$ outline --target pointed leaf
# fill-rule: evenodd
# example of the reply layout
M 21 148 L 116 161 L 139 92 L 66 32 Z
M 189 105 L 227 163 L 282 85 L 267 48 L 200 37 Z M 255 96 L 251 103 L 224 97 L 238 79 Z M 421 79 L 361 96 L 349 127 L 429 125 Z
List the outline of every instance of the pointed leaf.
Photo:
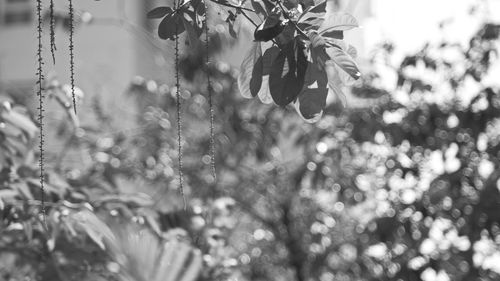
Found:
M 318 30 L 320 34 L 331 31 L 335 30 L 336 31 L 343 31 L 352 29 L 359 26 L 357 21 L 352 15 L 345 13 L 328 13 L 325 15 L 325 19 Z
M 347 107 L 347 100 L 345 94 L 342 92 L 341 87 L 342 83 L 341 79 L 339 75 L 339 71 L 337 71 L 336 66 L 334 63 L 327 63 L 325 66 L 325 70 L 327 74 L 328 79 L 328 83 L 329 93 L 331 93 L 333 98 L 333 102 L 335 103 L 340 102 L 344 108 Z
M 253 8 L 256 13 L 265 16 L 263 17 L 267 17 L 268 13 L 272 8 L 272 4 L 270 3 L 266 0 L 251 0 L 251 4 Z
M 252 47 L 248 52 L 243 61 L 240 68 L 240 74 L 238 77 L 238 86 L 242 96 L 246 98 L 251 98 L 257 95 L 261 88 L 262 82 L 263 67 L 262 52 L 261 46 L 259 42 L 255 42 Z
M 189 46 L 193 48 L 194 47 L 199 43 L 199 35 L 200 35 L 196 30 L 194 26 L 194 23 L 188 20 L 184 17 L 182 17 L 182 19 L 183 25 L 187 33 L 187 36 L 189 40 Z
M 305 121 L 312 123 L 318 121 L 321 117 L 324 109 L 326 105 L 326 100 L 328 92 L 328 88 L 304 88 L 299 95 L 295 105 L 298 112 Z
M 334 62 L 342 69 L 352 77 L 355 79 L 359 79 L 361 75 L 357 65 L 351 57 L 344 51 L 339 47 L 331 45 L 327 46 L 326 51 L 331 60 Z
M 257 95 L 262 103 L 267 104 L 271 104 L 273 101 L 269 88 L 269 75 L 266 75 L 262 77 L 262 86 L 260 90 Z
M 199 16 L 205 16 L 206 14 L 206 9 L 205 2 L 202 0 L 191 0 L 191 4 L 194 9 Z
M 165 40 L 168 39 L 173 40 L 176 34 L 177 35 L 182 34 L 185 30 L 185 28 L 183 24 L 182 17 L 177 13 L 173 13 L 168 15 L 160 22 L 158 29 L 158 34 L 160 38 Z
M 285 26 L 284 22 L 280 18 L 280 14 L 272 14 L 267 17 L 264 22 L 255 29 L 254 36 L 254 41 L 269 41 L 273 39 L 279 35 L 283 31 Z
M 179 281 L 195 281 L 198 277 L 202 269 L 202 258 L 201 254 L 199 250 L 193 250 L 192 258 L 184 273 L 182 279 Z
M 274 61 L 269 78 L 269 86 L 270 92 L 275 103 L 280 106 L 284 106 L 287 105 L 295 99 L 302 89 L 307 63 L 305 59 L 304 53 L 295 46 L 295 42 L 292 41 L 284 47 Z M 298 62 L 299 56 L 301 57 L 301 63 Z
M 323 31 L 322 35 L 327 38 L 338 39 L 344 39 L 344 36 L 343 31 L 333 30 L 330 31 L 324 32 Z
M 358 55 L 357 50 L 354 46 L 350 45 L 349 45 L 346 50 L 347 54 L 351 56 L 351 57 L 355 59 Z
M 164 6 L 159 7 L 155 8 L 147 13 L 147 17 L 151 19 L 160 18 L 164 17 L 164 16 L 173 12 L 172 8 Z

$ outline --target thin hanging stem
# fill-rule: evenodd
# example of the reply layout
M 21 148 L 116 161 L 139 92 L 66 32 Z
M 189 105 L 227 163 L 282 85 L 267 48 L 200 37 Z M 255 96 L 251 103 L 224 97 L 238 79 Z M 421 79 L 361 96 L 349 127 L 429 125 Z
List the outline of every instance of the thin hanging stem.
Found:
M 205 32 L 206 69 L 207 81 L 207 87 L 209 107 L 210 123 L 210 149 L 211 171 L 215 187 L 216 179 L 215 153 L 215 146 L 214 123 L 214 116 L 213 95 L 213 91 L 210 74 L 209 63 L 210 65 L 209 54 L 209 39 L 208 16 L 208 7 L 205 2 L 205 16 L 204 20 Z
M 69 27 L 70 31 L 69 40 L 70 64 L 70 68 L 71 90 L 73 106 L 73 107 L 75 115 L 77 114 L 76 104 L 75 89 L 74 68 L 74 42 L 73 38 L 74 34 L 74 14 L 73 1 L 69 0 Z
M 177 120 L 177 129 L 178 137 L 177 141 L 178 149 L 178 158 L 179 180 L 179 191 L 183 199 L 184 207 L 185 210 L 187 208 L 187 204 L 184 192 L 183 179 L 183 160 L 182 137 L 182 131 L 181 108 L 182 104 L 181 103 L 180 85 L 179 68 L 179 45 L 178 26 L 178 22 L 176 22 L 175 48 L 175 74 L 176 98 Z M 174 1 L 174 8 L 179 9 L 180 5 L 180 1 Z
M 43 72 L 43 66 L 44 64 L 42 54 L 42 17 L 41 13 L 42 9 L 42 5 L 41 0 L 37 0 L 36 10 L 38 23 L 37 24 L 37 37 L 38 41 L 37 56 L 38 65 L 36 75 L 37 73 L 37 82 L 38 86 L 37 91 L 38 103 L 39 101 L 38 110 L 38 122 L 40 127 L 39 140 L 39 148 L 40 152 L 39 163 L 39 178 L 41 190 L 41 204 L 43 220 L 45 229 L 47 230 L 46 219 L 45 203 L 45 199 L 44 158 L 44 136 L 43 125 L 44 109 L 43 105 L 44 101 L 43 88 L 43 83 L 44 79 Z
M 57 50 L 55 40 L 55 25 L 54 6 L 54 0 L 50 0 L 50 7 L 49 5 L 50 13 L 50 49 L 53 61 L 54 65 L 55 63 L 55 51 Z

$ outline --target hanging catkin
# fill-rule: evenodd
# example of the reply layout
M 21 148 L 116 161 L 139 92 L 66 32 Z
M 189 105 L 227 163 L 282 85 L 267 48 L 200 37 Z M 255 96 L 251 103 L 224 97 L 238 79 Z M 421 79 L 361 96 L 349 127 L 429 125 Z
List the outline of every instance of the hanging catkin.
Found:
M 208 6 L 205 1 L 205 16 L 204 20 L 205 34 L 205 41 L 206 63 L 207 87 L 209 108 L 210 122 L 210 159 L 211 171 L 215 186 L 216 180 L 215 154 L 215 146 L 214 123 L 214 119 L 213 96 L 213 90 L 211 81 L 209 63 L 210 65 L 209 54 L 209 39 L 208 16 Z
M 45 196 L 45 192 L 44 165 L 44 133 L 43 129 L 44 105 L 43 84 L 44 80 L 43 71 L 43 66 L 44 64 L 42 54 L 42 15 L 41 13 L 42 9 L 42 5 L 41 0 L 37 0 L 36 10 L 38 23 L 37 24 L 37 37 L 38 41 L 37 54 L 37 58 L 38 62 L 36 76 L 37 74 L 37 95 L 39 104 L 38 107 L 38 122 L 40 127 L 39 140 L 39 148 L 40 152 L 39 163 L 39 178 L 41 190 L 41 204 L 43 221 L 46 228 Z
M 74 68 L 74 38 L 73 40 L 74 32 L 74 14 L 73 1 L 69 0 L 69 27 L 70 31 L 69 40 L 70 65 L 70 70 L 71 90 L 73 106 L 73 107 L 75 115 L 77 114 L 76 105 L 75 89 Z
M 50 4 L 49 8 L 50 12 L 50 49 L 53 61 L 54 65 L 55 63 L 55 51 L 57 50 L 55 40 L 55 25 L 54 6 L 54 0 L 50 0 Z
M 183 159 L 182 136 L 182 129 L 181 108 L 182 104 L 181 103 L 180 84 L 179 69 L 179 47 L 178 24 L 178 20 L 174 23 L 176 24 L 175 41 L 175 74 L 176 98 L 177 120 L 177 129 L 178 137 L 177 141 L 178 149 L 178 159 L 179 181 L 179 191 L 183 199 L 184 207 L 185 210 L 187 207 L 186 198 L 185 198 L 183 182 Z M 174 0 L 173 4 L 176 10 L 179 10 L 181 3 L 182 2 Z

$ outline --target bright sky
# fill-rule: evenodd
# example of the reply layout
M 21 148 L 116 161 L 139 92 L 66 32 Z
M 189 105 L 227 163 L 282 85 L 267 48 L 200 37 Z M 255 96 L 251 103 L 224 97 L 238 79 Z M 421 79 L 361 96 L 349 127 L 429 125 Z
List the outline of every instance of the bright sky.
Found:
M 362 12 L 363 6 L 372 3 L 370 10 L 372 16 L 362 21 L 363 28 L 362 32 L 367 49 L 377 43 L 386 39 L 393 40 L 401 51 L 410 52 L 420 49 L 425 41 L 438 41 L 444 36 L 451 41 L 457 41 L 465 44 L 470 37 L 477 29 L 482 20 L 481 15 L 485 15 L 492 20 L 498 22 L 500 21 L 500 0 L 383 0 L 349 0 L 358 2 L 354 11 L 355 15 Z M 472 17 L 468 14 L 472 6 L 479 1 L 483 3 L 482 8 L 476 16 Z M 439 23 L 449 19 L 449 23 L 443 33 L 438 28 Z

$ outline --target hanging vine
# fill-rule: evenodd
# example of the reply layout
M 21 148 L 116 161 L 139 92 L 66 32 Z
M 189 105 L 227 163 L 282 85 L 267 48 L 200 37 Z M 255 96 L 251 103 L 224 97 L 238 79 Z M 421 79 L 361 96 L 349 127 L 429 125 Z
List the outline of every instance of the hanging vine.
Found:
M 178 161 L 179 183 L 179 190 L 182 197 L 185 209 L 187 208 L 187 204 L 184 192 L 184 188 L 183 183 L 184 183 L 183 174 L 183 158 L 182 135 L 182 130 L 181 107 L 182 107 L 181 100 L 180 87 L 179 64 L 179 35 L 178 37 L 179 29 L 179 22 L 178 20 L 174 22 L 175 28 L 175 76 L 176 98 L 177 124 L 177 129 Z M 180 1 L 174 0 L 173 4 L 176 9 L 180 9 Z
M 45 190 L 44 167 L 44 133 L 43 129 L 44 107 L 43 82 L 44 82 L 43 69 L 44 64 L 42 54 L 42 15 L 41 13 L 42 9 L 42 5 L 41 0 L 37 0 L 36 12 L 37 14 L 37 37 L 38 41 L 37 52 L 37 60 L 38 62 L 36 76 L 37 74 L 37 95 L 39 104 L 38 107 L 38 121 L 40 129 L 39 138 L 39 148 L 40 152 L 39 161 L 39 179 L 41 191 L 41 204 L 43 220 L 46 229 L 45 195 Z
M 73 106 L 73 107 L 75 115 L 77 114 L 76 102 L 75 89 L 74 68 L 74 15 L 73 0 L 69 0 L 69 33 L 70 31 L 69 38 L 69 42 L 70 64 L 70 70 L 71 90 Z
M 57 50 L 55 40 L 55 24 L 54 5 L 54 0 L 50 0 L 49 12 L 50 22 L 50 49 L 52 57 L 53 62 L 55 65 L 55 51 Z
M 209 105 L 210 125 L 210 159 L 211 171 L 213 179 L 215 186 L 216 180 L 215 152 L 215 143 L 214 122 L 214 118 L 213 93 L 210 72 L 209 65 L 210 67 L 209 50 L 209 39 L 208 16 L 208 7 L 205 1 L 205 15 L 203 23 L 204 27 L 205 37 L 206 64 L 207 85 L 208 101 Z

